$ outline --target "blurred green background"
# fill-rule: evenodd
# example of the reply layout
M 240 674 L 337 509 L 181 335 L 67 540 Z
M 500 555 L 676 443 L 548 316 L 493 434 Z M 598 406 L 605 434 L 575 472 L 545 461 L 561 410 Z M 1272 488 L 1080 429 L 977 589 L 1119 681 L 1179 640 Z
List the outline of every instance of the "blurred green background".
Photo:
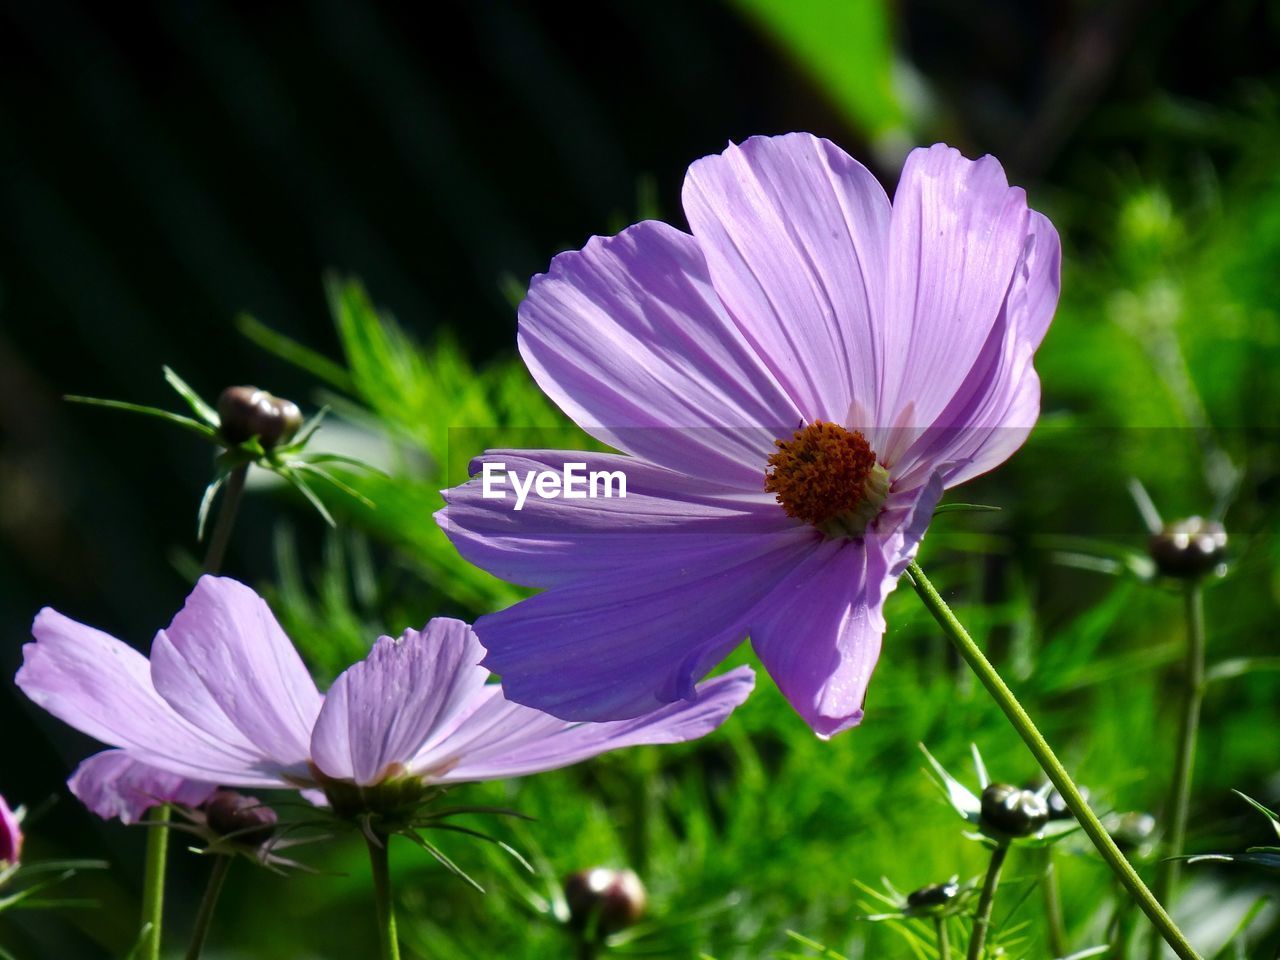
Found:
M 1182 633 L 1176 595 L 1063 556 L 1142 548 L 1142 527 L 1125 485 L 1137 476 L 1169 518 L 1228 505 L 1234 570 L 1207 595 L 1211 662 L 1278 653 L 1280 427 L 1280 3 L 809 2 L 523 4 L 147 3 L 3 2 L 0 19 L 0 677 L 12 677 L 34 612 L 45 603 L 145 647 L 185 597 L 210 450 L 159 424 L 62 403 L 69 392 L 175 407 L 159 369 L 167 362 L 209 398 L 230 383 L 253 383 L 337 413 L 317 444 L 374 457 L 394 478 L 361 480 L 377 510 L 335 500 L 337 533 L 283 489 L 255 487 L 243 512 L 225 569 L 266 591 L 319 675 L 329 679 L 375 638 L 444 611 L 473 616 L 519 595 L 458 560 L 431 520 L 441 486 L 456 481 L 478 431 L 518 438 L 526 426 L 578 442 L 514 359 L 514 302 L 554 253 L 648 215 L 684 224 L 677 200 L 684 167 L 733 138 L 803 129 L 831 137 L 870 165 L 891 190 L 907 147 L 944 138 L 972 156 L 991 151 L 1064 233 L 1064 304 L 1037 361 L 1044 385 L 1044 422 L 1013 462 L 958 494 L 1004 511 L 940 517 L 921 557 L 1104 808 L 1159 810 L 1174 736 L 1170 675 Z M 723 731 L 696 746 L 631 752 L 526 782 L 466 790 L 468 798 L 514 805 L 538 819 L 492 829 L 536 860 L 532 879 L 474 843 L 441 844 L 491 892 L 481 898 L 408 846 L 395 850 L 407 948 L 420 957 L 563 957 L 569 942 L 544 909 L 562 874 L 598 863 L 633 866 L 650 886 L 652 921 L 618 952 L 673 957 L 829 956 L 928 957 L 930 948 L 856 916 L 879 907 L 854 885 L 888 876 L 900 890 L 980 871 L 983 861 L 922 773 L 918 741 L 959 772 L 976 740 L 996 778 L 1032 777 L 1033 764 L 904 587 L 890 601 L 890 629 L 862 728 L 824 744 L 814 739 L 763 676 L 758 694 Z M 20 959 L 122 956 L 133 939 L 143 834 L 85 815 L 61 784 L 93 744 L 34 710 L 6 679 L 0 695 L 0 794 L 32 808 L 28 856 L 102 856 L 114 866 L 66 885 L 99 908 L 0 915 L 0 945 Z M 207 957 L 369 957 L 375 932 L 361 847 L 346 841 L 309 857 L 325 874 L 282 878 L 236 865 Z M 1280 683 L 1255 670 L 1212 685 L 1206 705 L 1189 849 L 1233 851 L 1266 839 L 1266 824 L 1228 791 L 1280 801 Z M 1215 953 L 1276 878 L 1245 868 L 1190 867 L 1177 911 L 1194 939 Z M 1085 852 L 1060 854 L 1073 947 L 1102 943 L 1113 904 L 1106 870 Z M 1008 957 L 1046 958 L 1034 861 L 1015 860 L 997 919 Z M 181 850 L 173 856 L 169 946 L 179 952 L 207 866 Z M 1222 956 L 1273 957 L 1280 941 L 1275 909 L 1267 906 Z

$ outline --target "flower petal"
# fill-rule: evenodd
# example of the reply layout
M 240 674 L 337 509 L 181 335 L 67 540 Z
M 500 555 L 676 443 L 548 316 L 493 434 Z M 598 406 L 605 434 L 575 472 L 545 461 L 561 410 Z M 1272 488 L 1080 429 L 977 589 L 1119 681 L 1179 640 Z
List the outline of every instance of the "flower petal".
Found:
M 226 734 L 228 720 L 247 742 L 282 768 L 303 769 L 308 758 L 311 732 L 323 699 L 293 645 L 281 628 L 264 600 L 248 587 L 230 578 L 203 576 L 169 627 L 157 638 L 157 657 L 151 669 L 156 688 L 174 709 L 196 725 Z M 193 677 L 206 693 L 196 692 Z M 214 705 L 222 716 L 211 711 Z
M 989 338 L 1025 250 L 1028 233 L 1028 213 L 1023 190 L 1009 187 L 1000 163 L 990 156 L 971 162 L 954 149 L 940 144 L 910 153 L 894 198 L 885 307 L 885 366 L 877 412 L 880 423 L 895 422 L 910 403 L 913 426 L 931 427 L 962 387 Z
M 782 137 L 754 137 L 717 155 L 698 160 L 688 170 L 682 199 L 693 233 L 702 247 L 715 289 L 734 320 L 791 395 L 806 420 L 822 419 L 842 422 L 857 393 L 873 399 L 880 382 L 883 362 L 882 306 L 891 208 L 883 189 L 870 172 L 829 141 L 796 132 Z
M 0 794 L 0 868 L 20 862 L 24 838 L 17 815 L 9 806 L 4 797 Z
M 490 672 L 478 664 L 484 652 L 470 627 L 461 621 L 436 617 L 420 632 L 408 629 L 398 640 L 382 636 L 365 659 L 344 671 L 334 683 L 317 720 L 310 747 L 314 762 L 325 775 L 365 785 L 375 784 L 396 771 L 390 768 L 407 766 L 436 733 L 450 724 L 482 691 Z
M 917 548 L 942 489 L 940 476 L 936 475 L 924 487 L 893 498 L 874 529 L 859 541 L 828 541 L 798 564 L 755 609 L 749 627 L 754 648 L 784 696 L 819 736 L 826 738 L 860 724 L 867 688 L 880 651 L 884 630 L 883 603 Z
M 71 792 L 90 810 L 103 819 L 119 818 L 125 825 L 140 821 L 148 809 L 162 803 L 177 803 L 192 807 L 200 805 L 218 788 L 213 784 L 190 780 L 138 761 L 124 750 L 110 749 L 93 755 L 81 763 L 68 781 Z
M 697 241 L 663 222 L 642 222 L 611 238 L 594 237 L 582 250 L 557 255 L 547 273 L 535 277 L 519 312 L 519 347 L 526 364 L 541 388 L 583 429 L 605 443 L 681 472 L 756 490 L 774 439 L 794 429 L 802 416 L 716 298 Z
M 569 720 L 616 720 L 633 718 L 694 694 L 694 684 L 743 639 L 753 598 L 762 596 L 822 539 L 815 530 L 799 527 L 777 535 L 715 537 L 700 545 L 686 544 L 665 554 L 556 587 L 477 621 L 476 631 L 489 654 L 483 663 L 502 676 L 506 698 Z
M 760 536 L 797 527 L 763 490 L 763 469 L 758 491 L 751 495 L 706 483 L 629 456 L 564 451 L 490 451 L 472 463 L 473 480 L 444 492 L 447 506 L 436 514 L 437 521 L 467 560 L 506 580 L 530 586 L 550 587 L 650 559 L 706 547 L 727 537 Z M 579 478 L 602 472 L 621 474 L 625 481 L 625 496 L 619 496 L 616 482 L 611 496 L 546 499 L 530 494 L 519 508 L 510 484 L 490 484 L 490 493 L 504 493 L 504 498 L 485 497 L 484 464 L 499 465 L 524 477 L 531 471 L 563 472 L 566 464 L 580 465 Z M 594 488 L 603 494 L 603 481 Z
M 678 701 L 632 720 L 573 724 L 494 696 L 486 707 L 458 728 L 458 738 L 469 740 L 457 763 L 446 765 L 434 782 L 467 782 L 517 777 L 567 766 L 609 751 L 637 745 L 679 743 L 699 738 L 719 727 L 750 693 L 756 680 L 750 667 L 741 667 L 698 685 L 694 699 Z M 484 727 L 483 739 L 468 738 L 472 726 Z M 453 742 L 452 738 L 438 748 L 445 753 Z
M 14 681 L 38 705 L 85 734 L 113 746 L 130 748 L 137 758 L 182 776 L 234 785 L 257 786 L 281 785 L 277 772 L 263 766 L 260 757 L 219 740 L 188 722 L 171 708 L 152 688 L 147 658 L 119 640 L 47 608 L 38 613 L 32 628 L 37 642 L 24 645 L 24 662 Z

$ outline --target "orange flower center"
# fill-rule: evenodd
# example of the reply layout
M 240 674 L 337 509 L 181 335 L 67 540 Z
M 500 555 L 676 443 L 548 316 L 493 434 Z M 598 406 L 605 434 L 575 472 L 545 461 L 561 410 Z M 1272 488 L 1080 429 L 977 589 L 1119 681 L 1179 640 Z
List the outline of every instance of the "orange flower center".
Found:
M 831 537 L 858 537 L 878 514 L 888 494 L 889 480 L 887 470 L 877 462 L 876 455 L 863 435 L 830 422 L 816 421 L 795 431 L 790 440 L 776 440 L 777 451 L 768 457 L 764 488 L 773 494 L 788 515 L 813 525 Z

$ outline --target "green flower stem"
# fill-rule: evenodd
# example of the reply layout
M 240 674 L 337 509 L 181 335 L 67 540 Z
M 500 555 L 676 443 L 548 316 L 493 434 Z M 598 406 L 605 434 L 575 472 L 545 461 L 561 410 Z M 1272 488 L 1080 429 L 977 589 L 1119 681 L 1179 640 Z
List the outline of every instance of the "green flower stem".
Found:
M 229 855 L 215 855 L 213 866 L 206 889 L 200 904 L 188 950 L 186 954 L 186 960 L 198 960 L 209 930 L 216 905 L 233 858 Z
M 373 833 L 366 837 L 371 863 L 381 949 L 380 956 L 382 960 L 400 960 L 398 940 L 390 876 L 387 845 L 389 840 L 388 835 Z
M 1068 950 L 1057 869 L 1052 846 L 1048 846 L 1043 849 L 1044 870 L 1042 886 L 1045 918 L 1048 931 L 1048 942 L 1053 957 L 1057 958 L 1066 957 Z
M 967 960 L 982 960 L 990 924 L 996 892 L 999 882 L 1001 871 L 1009 849 L 1007 843 L 1001 843 L 993 849 L 975 915 L 967 953 Z
M 1155 927 L 1181 960 L 1202 960 L 1112 840 L 1047 742 L 1012 692 L 914 560 L 907 570 L 912 583 L 926 607 L 1013 725 L 1102 857 Z
M 170 814 L 169 804 L 162 804 L 150 810 L 148 818 L 152 825 L 148 826 L 142 901 L 142 921 L 145 932 L 139 945 L 139 957 L 143 960 L 159 960 L 161 943 L 164 900 L 165 872 L 167 858 L 169 831 L 167 824 Z
M 203 565 L 203 571 L 207 574 L 216 574 L 221 568 L 246 482 L 248 469 L 247 463 L 232 470 L 226 481 L 221 504 L 215 526 L 210 538 Z
M 1155 884 L 1156 893 L 1161 902 L 1170 903 L 1176 890 L 1181 864 L 1176 858 L 1182 855 L 1185 841 L 1200 714 L 1205 685 L 1205 633 L 1202 585 L 1196 580 L 1187 585 L 1185 595 L 1187 629 L 1182 694 L 1181 714 L 1174 771 L 1165 812 L 1167 827 L 1163 847 L 1164 859 L 1159 866 Z M 1158 960 L 1162 952 L 1160 941 L 1152 937 L 1149 955 L 1152 960 Z
M 951 960 L 951 953 L 949 940 L 948 923 L 946 916 L 935 917 L 935 923 L 939 960 Z
M 144 870 L 142 905 L 142 921 L 146 932 L 141 940 L 138 953 L 140 960 L 159 960 L 162 940 L 165 881 L 169 835 L 168 822 L 171 810 L 169 804 L 161 804 L 150 810 L 149 819 L 154 825 L 149 827 Z M 249 466 L 245 465 L 233 470 L 226 483 L 224 495 L 203 564 L 203 572 L 214 575 L 220 570 L 243 492 Z

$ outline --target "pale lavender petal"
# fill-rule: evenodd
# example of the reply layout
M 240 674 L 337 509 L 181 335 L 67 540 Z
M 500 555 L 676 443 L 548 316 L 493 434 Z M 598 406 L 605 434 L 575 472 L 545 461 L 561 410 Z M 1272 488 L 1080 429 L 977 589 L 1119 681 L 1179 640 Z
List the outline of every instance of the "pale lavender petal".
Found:
M 224 735 L 229 725 L 280 767 L 302 770 L 309 756 L 309 738 L 323 699 L 292 643 L 284 633 L 264 600 L 248 587 L 234 579 L 206 576 L 199 579 L 183 608 L 157 640 L 157 656 L 151 671 L 156 688 L 177 711 L 202 727 L 207 723 Z M 194 691 L 193 676 L 205 689 L 204 695 Z M 210 706 L 215 704 L 224 719 L 210 715 Z
M 1023 262 L 1019 265 L 999 316 L 979 357 L 947 407 L 895 465 L 895 472 L 907 475 L 933 471 L 944 460 L 954 464 L 944 474 L 945 486 L 955 486 L 996 467 L 1017 450 L 1035 424 L 1039 414 L 1039 380 L 1032 364 L 1034 351 L 1043 338 L 1056 307 L 1060 283 L 1060 244 L 1055 230 L 1046 218 L 1033 211 L 1030 217 L 1031 229 Z
M 16 814 L 9 806 L 4 797 L 0 794 L 0 866 L 16 864 L 20 861 L 24 837 Z
M 454 736 L 438 747 L 439 756 L 453 754 L 457 762 L 439 762 L 441 773 L 428 777 L 434 782 L 467 782 L 518 777 L 567 766 L 609 751 L 637 745 L 679 743 L 699 738 L 718 728 L 749 695 L 756 679 L 749 667 L 741 667 L 698 685 L 693 699 L 678 701 L 635 719 L 609 722 L 572 724 L 495 696 L 490 699 L 487 710 L 461 725 Z M 471 736 L 472 726 L 484 728 L 481 739 Z
M 872 174 L 831 142 L 797 132 L 782 137 L 756 137 L 692 164 L 685 181 L 682 201 L 693 232 L 702 247 L 715 289 L 736 323 L 790 393 L 806 420 L 843 421 L 854 399 L 873 400 L 881 379 L 884 335 L 881 320 L 890 218 L 889 200 Z
M 582 428 L 609 445 L 679 471 L 756 491 L 774 439 L 794 429 L 802 416 L 750 344 L 726 314 L 711 287 L 702 253 L 693 238 L 665 224 L 644 221 L 611 238 L 593 238 L 582 250 L 557 255 L 547 273 L 535 277 L 519 312 L 519 347 L 526 364 L 542 389 Z
M 859 541 L 828 541 L 793 568 L 754 611 L 749 627 L 754 648 L 784 696 L 819 736 L 829 737 L 861 723 L 867 687 L 879 655 L 884 631 L 883 602 L 915 552 L 942 490 L 940 478 L 936 475 L 923 487 L 894 497 L 872 531 Z
M 627 456 L 564 451 L 490 451 L 472 463 L 473 480 L 444 492 L 447 507 L 437 513 L 436 520 L 467 560 L 506 580 L 530 586 L 549 587 L 642 562 L 717 546 L 727 538 L 782 533 L 797 526 L 763 489 L 763 469 L 758 491 L 750 494 L 706 483 Z M 490 483 L 490 493 L 505 493 L 505 499 L 486 497 L 482 470 L 485 463 L 499 465 L 524 477 L 528 471 L 563 471 L 565 464 L 586 464 L 582 473 L 619 473 L 626 479 L 625 497 L 600 495 L 581 499 L 544 499 L 530 494 L 518 511 L 512 486 Z M 598 494 L 604 493 L 603 481 L 595 486 Z
M 260 756 L 223 742 L 177 714 L 153 689 L 147 658 L 119 640 L 46 608 L 37 615 L 32 629 L 37 642 L 24 645 L 24 662 L 14 681 L 35 703 L 75 728 L 108 745 L 129 748 L 137 758 L 182 776 L 230 785 L 263 786 L 280 785 L 279 772 L 263 764 Z
M 877 409 L 879 422 L 894 422 L 910 405 L 911 426 L 930 427 L 961 389 L 990 336 L 1023 255 L 1029 230 L 1025 193 L 1019 188 L 1010 188 L 1000 165 L 992 156 L 969 162 L 956 150 L 941 144 L 909 154 L 894 200 L 890 238 L 889 268 L 883 321 L 886 339 L 884 375 Z
M 744 638 L 747 618 L 755 598 L 761 597 L 822 540 L 817 531 L 800 527 L 777 535 L 716 537 L 703 547 L 688 545 L 656 558 L 557 587 L 477 621 L 476 631 L 489 654 L 483 663 L 502 676 L 507 698 L 569 720 L 613 720 L 633 718 L 694 694 L 694 684 Z
M 218 788 L 213 784 L 190 780 L 138 761 L 124 750 L 112 749 L 95 754 L 81 763 L 68 781 L 71 792 L 90 810 L 104 819 L 119 818 L 125 825 L 140 821 L 148 809 L 161 803 L 176 803 L 193 807 L 200 805 Z
M 440 730 L 448 728 L 474 698 L 481 693 L 490 672 L 477 664 L 485 653 L 469 626 L 461 621 L 439 618 L 431 620 L 421 632 L 408 630 L 397 640 L 381 637 L 366 658 L 343 672 L 331 687 L 317 721 L 310 746 L 315 765 L 327 776 L 370 786 L 403 769 Z

